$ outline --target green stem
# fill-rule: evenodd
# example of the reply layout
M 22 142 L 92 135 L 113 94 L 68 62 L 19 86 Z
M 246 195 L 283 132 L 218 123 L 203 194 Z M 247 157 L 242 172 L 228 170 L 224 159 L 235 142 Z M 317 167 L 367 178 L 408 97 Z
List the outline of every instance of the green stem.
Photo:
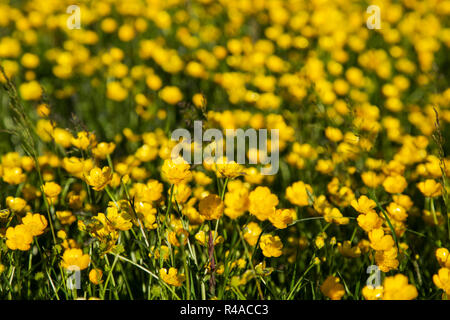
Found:
M 294 287 L 291 291 L 287 298 L 289 301 L 292 296 L 297 290 L 297 289 L 300 285 L 306 275 L 311 269 L 315 264 L 314 263 L 314 257 L 313 255 L 312 262 L 311 261 L 310 265 L 294 286 Z
M 109 271 L 104 287 L 102 293 L 102 298 L 103 300 L 108 286 L 108 284 L 110 280 L 113 276 L 112 274 L 115 266 L 117 262 L 118 258 L 117 256 L 116 256 L 112 266 Z M 110 266 L 109 261 L 105 255 L 105 259 L 106 261 L 108 266 Z
M 434 199 L 432 198 L 430 198 L 430 209 L 432 213 L 434 222 L 437 227 L 438 223 L 438 222 L 436 213 L 434 203 Z

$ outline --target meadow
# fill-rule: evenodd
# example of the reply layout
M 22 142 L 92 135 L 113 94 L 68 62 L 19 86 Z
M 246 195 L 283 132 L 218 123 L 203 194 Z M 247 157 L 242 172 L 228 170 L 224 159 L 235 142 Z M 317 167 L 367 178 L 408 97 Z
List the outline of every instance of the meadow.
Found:
M 78 299 L 140 299 L 377 300 L 448 299 L 450 295 L 450 155 L 450 0 L 357 0 L 77 0 L 0 0 L 0 300 L 38 299 L 67 300 Z M 204 130 L 268 130 L 267 150 L 258 145 L 233 146 L 246 160 L 242 162 L 221 151 L 230 147 L 229 140 L 193 141 L 171 139 L 173 131 L 183 128 L 194 136 L 196 122 Z M 189 150 L 210 153 L 198 163 L 170 155 L 179 142 Z M 267 158 L 279 160 L 276 173 L 267 171 Z

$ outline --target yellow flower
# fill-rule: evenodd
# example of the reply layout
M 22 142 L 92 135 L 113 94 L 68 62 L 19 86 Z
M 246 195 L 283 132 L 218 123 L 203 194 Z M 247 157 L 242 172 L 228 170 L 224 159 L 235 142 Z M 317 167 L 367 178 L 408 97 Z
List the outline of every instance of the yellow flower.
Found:
M 25 182 L 26 178 L 26 176 L 23 172 L 22 168 L 18 167 L 5 167 L 3 170 L 3 174 L 2 179 L 7 183 L 12 185 L 16 185 Z
M 435 253 L 436 259 L 437 259 L 440 266 L 443 267 L 450 268 L 450 260 L 449 258 L 450 254 L 448 249 L 444 248 L 438 248 Z
M 183 208 L 183 214 L 187 216 L 189 220 L 190 224 L 194 225 L 198 225 L 202 224 L 205 220 L 205 218 L 199 214 L 199 213 L 196 208 L 191 206 L 186 206 L 188 207 Z M 194 197 L 194 201 L 196 200 Z
M 367 197 L 368 196 L 363 195 L 357 200 L 353 200 L 351 201 L 351 205 L 357 212 L 365 214 L 373 210 L 376 206 L 376 205 L 375 201 L 372 200 Z
M 96 147 L 92 149 L 92 152 L 95 157 L 99 159 L 104 159 L 114 151 L 116 146 L 115 143 L 111 142 L 112 143 L 100 142 Z
M 0 211 L 0 222 L 2 223 L 7 222 L 9 217 L 10 217 L 11 211 L 8 209 L 3 209 L 1 210 Z
M 150 210 L 146 210 L 143 214 L 144 215 L 143 222 L 144 220 L 144 225 L 147 229 L 152 230 L 157 228 L 156 214 L 157 212 L 156 208 L 151 207 L 151 205 L 150 204 L 151 209 Z
M 63 240 L 65 240 L 67 237 L 67 233 L 63 230 L 59 230 L 57 233 L 57 237 Z
M 433 275 L 433 281 L 436 286 L 446 292 L 446 294 L 450 294 L 450 269 L 445 267 L 446 268 L 443 268 L 439 269 L 438 274 Z
M 348 224 L 349 222 L 349 218 L 347 217 L 343 217 L 342 213 L 337 208 L 333 208 L 327 207 L 324 211 L 324 218 L 326 222 L 332 222 L 338 224 Z
M 399 195 L 393 195 L 393 201 L 401 206 L 407 210 L 411 209 L 412 208 L 414 204 L 409 196 L 401 194 L 397 194 Z
M 167 181 L 172 184 L 179 184 L 188 182 L 192 178 L 192 174 L 190 170 L 190 165 L 181 157 L 173 159 L 167 159 L 165 160 L 161 169 L 161 174 L 163 178 Z
M 138 158 L 141 161 L 145 162 L 154 160 L 157 156 L 158 152 L 157 148 L 144 144 L 137 150 L 135 154 L 137 159 Z
M 383 221 L 378 215 L 375 211 L 370 211 L 366 214 L 360 214 L 357 218 L 358 225 L 365 231 L 368 232 L 372 231 L 373 229 L 377 229 L 381 227 Z
M 195 238 L 201 245 L 206 246 L 209 242 L 209 232 L 207 233 L 202 230 L 195 234 Z M 224 240 L 225 239 L 221 236 L 217 236 L 214 231 L 211 232 L 212 239 L 214 239 L 214 245 L 217 245 L 223 242 Z
M 21 95 L 24 100 L 38 100 L 41 98 L 42 94 L 42 89 L 39 83 L 38 82 L 33 80 L 34 81 L 26 82 L 22 83 L 19 87 L 19 90 Z
M 103 190 L 106 186 L 111 180 L 112 178 L 112 174 L 111 169 L 107 166 L 101 169 L 97 167 L 92 169 L 89 171 L 89 175 L 85 176 L 86 181 L 89 185 L 93 187 L 94 190 L 99 191 Z
M 70 249 L 66 249 L 63 254 L 61 265 L 65 268 L 69 270 L 83 270 L 87 268 L 90 262 L 90 256 L 87 254 L 83 254 L 83 250 L 76 248 L 72 248 Z
M 310 185 L 305 183 L 301 181 L 297 181 L 299 182 L 295 182 L 292 186 L 289 186 L 286 190 L 286 198 L 293 204 L 299 206 L 307 206 L 309 205 L 311 201 L 310 197 L 312 196 L 313 192 L 313 191 Z
M 320 287 L 321 292 L 327 297 L 333 300 L 340 300 L 345 293 L 344 286 L 340 283 L 340 279 L 331 275 L 329 275 L 325 280 Z
M 199 202 L 199 214 L 207 220 L 214 220 L 218 219 L 222 216 L 224 209 L 224 204 L 220 197 L 218 195 L 214 194 L 210 194 Z
M 382 299 L 383 295 L 383 288 L 382 286 L 376 287 L 374 288 L 369 286 L 365 286 L 362 290 L 362 293 L 365 299 L 368 300 L 378 300 Z
M 180 227 L 175 230 L 177 231 L 169 231 L 167 235 L 169 243 L 173 246 L 179 247 L 181 244 L 179 240 L 182 240 L 184 246 L 185 244 L 186 246 L 189 236 L 189 232 L 181 227 Z
M 257 275 L 264 276 L 269 276 L 274 270 L 274 268 L 266 267 L 266 261 L 264 261 L 255 266 L 255 271 Z
M 382 250 L 387 250 L 391 249 L 394 245 L 394 241 L 391 235 L 385 235 L 383 229 L 381 228 L 377 228 L 369 232 L 369 239 L 371 243 L 370 244 L 373 249 L 377 251 Z
M 149 88 L 153 90 L 158 90 L 161 88 L 162 84 L 161 78 L 154 74 L 151 74 L 146 77 L 146 83 Z
M 130 230 L 133 225 L 131 221 L 131 217 L 127 212 L 123 211 L 119 211 L 119 210 L 114 204 L 113 206 L 109 206 L 106 210 L 106 217 L 108 222 L 113 228 L 118 230 L 125 231 Z
M 159 91 L 159 95 L 161 99 L 167 103 L 174 105 L 179 102 L 183 99 L 183 95 L 181 91 L 177 87 L 173 86 L 167 86 L 165 87 Z
M 183 274 L 178 274 L 178 270 L 175 268 L 171 267 L 168 272 L 166 268 L 161 268 L 159 271 L 160 278 L 165 282 L 170 285 L 180 287 L 185 280 L 185 275 Z
M 139 183 L 135 183 L 130 190 L 130 196 L 135 198 L 136 202 L 146 202 L 151 203 L 160 199 L 162 195 L 163 189 L 163 184 L 156 180 L 148 180 L 147 184 Z
M 275 213 L 269 216 L 269 220 L 275 227 L 279 229 L 283 229 L 287 228 L 288 225 L 292 223 L 297 219 L 297 215 L 295 210 L 291 209 L 279 209 L 275 211 Z
M 408 283 L 408 278 L 401 274 L 397 274 L 397 275 L 385 278 L 383 285 L 384 292 L 383 296 L 383 300 L 411 300 L 416 298 L 418 294 L 417 290 L 414 285 Z
M 384 189 L 389 193 L 402 193 L 407 186 L 407 182 L 405 178 L 403 176 L 399 175 L 395 175 L 393 176 L 389 176 L 384 180 L 383 185 Z
M 119 28 L 118 35 L 120 40 L 126 42 L 130 41 L 131 40 L 135 37 L 135 32 L 134 28 L 130 25 L 128 24 L 124 24 Z
M 60 194 L 61 190 L 61 189 L 60 185 L 54 182 L 46 182 L 43 186 L 43 191 L 48 198 L 55 198 Z
M 53 132 L 53 138 L 56 144 L 60 145 L 65 148 L 69 148 L 71 145 L 71 139 L 73 138 L 72 134 L 68 131 L 64 129 L 60 128 L 55 128 Z
M 257 217 L 260 221 L 264 221 L 268 219 L 275 212 L 275 208 L 279 202 L 278 197 L 274 194 L 272 194 L 269 188 L 265 187 L 258 186 L 257 188 L 250 193 L 249 198 L 250 203 L 249 208 L 249 212 Z
M 245 226 L 243 231 L 244 233 L 244 239 L 252 246 L 256 245 L 257 242 L 260 235 L 262 231 L 261 227 L 256 223 L 254 222 L 250 222 Z
M 218 177 L 224 177 L 232 179 L 237 177 L 243 174 L 243 170 L 242 166 L 238 164 L 234 161 L 228 161 L 226 157 L 222 157 L 224 158 L 218 160 L 215 165 Z
M 84 131 L 82 131 L 77 133 L 77 138 L 73 137 L 71 139 L 71 144 L 77 148 L 83 150 L 87 150 L 88 147 L 93 145 L 96 143 L 94 134 Z
M 434 180 L 432 179 L 428 179 L 426 180 L 418 183 L 417 186 L 420 191 L 427 197 L 433 198 L 441 195 L 442 193 L 442 185 Z
M 103 274 L 102 270 L 97 268 L 98 269 L 92 269 L 89 273 L 89 279 L 93 284 L 97 285 L 102 282 L 102 278 Z
M 338 128 L 328 127 L 325 130 L 325 136 L 330 140 L 334 142 L 337 142 L 342 140 L 343 139 L 343 135 L 341 131 Z
M 395 247 L 391 247 L 390 249 L 382 251 L 376 251 L 375 256 L 375 260 L 377 265 L 380 269 L 381 271 L 386 272 L 397 269 L 399 262 L 397 259 L 397 248 Z
M 30 246 L 33 240 L 33 237 L 29 230 L 25 225 L 22 224 L 15 227 L 9 227 L 6 232 L 6 244 L 9 249 L 13 250 L 17 250 L 26 251 L 30 249 Z
M 128 90 L 123 87 L 121 83 L 116 81 L 112 81 L 107 83 L 107 97 L 112 100 L 117 101 L 122 101 L 126 99 L 128 95 Z
M 56 215 L 59 220 L 60 220 L 61 224 L 65 225 L 69 225 L 76 221 L 76 219 L 75 215 L 73 215 L 71 211 L 66 210 L 64 211 L 56 211 Z
M 6 198 L 6 205 L 13 211 L 20 212 L 26 208 L 27 204 L 27 202 L 23 199 L 19 197 L 15 197 L 9 196 Z
M 186 184 L 183 183 L 181 184 L 174 185 L 173 192 L 173 196 L 172 201 L 175 202 L 175 201 L 179 204 L 183 204 L 188 200 L 192 193 L 192 191 L 190 187 Z
M 208 176 L 204 173 L 200 171 L 195 171 L 193 174 L 196 184 L 203 186 L 209 185 L 213 180 Z M 231 180 L 228 184 L 228 187 L 231 182 Z M 236 181 L 238 181 L 237 179 Z
M 39 58 L 37 55 L 29 53 L 26 53 L 22 56 L 21 61 L 22 65 L 27 68 L 32 69 L 36 68 L 39 64 Z
M 364 184 L 369 187 L 371 188 L 375 188 L 382 183 L 384 178 L 380 175 L 377 175 L 375 172 L 371 171 L 366 171 L 368 172 L 364 172 L 361 174 L 361 178 Z
M 28 213 L 22 220 L 22 222 L 28 230 L 31 235 L 34 236 L 38 236 L 44 233 L 45 228 L 46 228 L 48 223 L 46 218 L 43 215 L 37 214 Z
M 338 243 L 337 248 L 338 246 L 338 251 L 345 257 L 354 258 L 358 257 L 361 255 L 361 251 L 359 247 L 357 246 L 353 247 L 351 246 L 351 242 L 347 240 L 342 243 Z
M 159 260 L 160 258 L 165 261 L 166 259 L 167 261 L 170 257 L 170 250 L 168 246 L 162 245 L 161 244 L 160 248 L 151 247 L 150 254 L 149 252 L 149 257 L 152 258 L 154 256 L 155 259 Z M 153 255 L 152 253 L 153 251 Z
M 408 216 L 405 209 L 400 205 L 392 201 L 386 209 L 390 216 L 394 219 L 398 221 L 402 221 L 406 220 L 407 216 Z
M 262 236 L 261 237 L 259 245 L 261 249 L 264 256 L 269 257 L 277 257 L 281 256 L 282 252 L 283 245 L 279 237 L 267 234 Z
M 206 98 L 203 94 L 199 93 L 197 93 L 192 97 L 192 101 L 196 107 L 200 108 L 204 105 L 206 105 Z
M 320 249 L 324 247 L 325 245 L 325 241 L 326 237 L 327 237 L 325 233 L 321 234 L 320 234 L 316 237 L 314 242 L 317 248 Z
M 225 215 L 232 219 L 236 219 L 244 214 L 248 210 L 249 206 L 249 191 L 240 180 L 235 180 L 229 182 L 227 187 L 228 191 L 225 195 L 224 204 L 225 202 L 226 207 L 224 211 Z

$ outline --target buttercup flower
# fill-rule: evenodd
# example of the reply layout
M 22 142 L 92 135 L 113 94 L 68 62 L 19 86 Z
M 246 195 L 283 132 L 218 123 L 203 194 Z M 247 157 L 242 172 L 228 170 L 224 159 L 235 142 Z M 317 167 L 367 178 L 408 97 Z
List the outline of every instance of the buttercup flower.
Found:
M 407 218 L 407 214 L 405 209 L 400 205 L 397 204 L 393 202 L 392 201 L 386 209 L 390 216 L 396 220 L 399 221 L 403 221 Z
M 264 256 L 269 257 L 277 257 L 281 256 L 282 252 L 283 245 L 279 237 L 266 234 L 266 235 L 261 236 L 260 242 L 259 245 L 262 251 Z
M 231 179 L 235 178 L 243 173 L 243 169 L 241 165 L 238 164 L 234 161 L 228 161 L 225 156 L 223 158 L 218 160 L 215 165 L 218 176 L 221 177 L 231 178 Z
M 367 197 L 368 196 L 363 195 L 357 200 L 352 200 L 351 205 L 357 212 L 361 213 L 366 214 L 370 212 L 376 207 L 376 203 L 372 200 Z
M 65 225 L 69 225 L 76 221 L 76 216 L 71 213 L 73 212 L 66 210 L 64 211 L 56 211 L 56 215 L 59 220 L 60 220 L 61 224 Z
M 383 295 L 383 300 L 411 300 L 416 298 L 418 294 L 417 290 L 414 285 L 408 284 L 408 278 L 401 274 L 397 274 L 397 275 L 390 277 L 385 278 L 383 285 L 384 292 Z
M 28 213 L 22 220 L 22 222 L 28 230 L 29 232 L 32 236 L 38 236 L 44 233 L 44 231 L 48 224 L 47 220 L 43 215 L 37 214 Z
M 93 284 L 97 285 L 102 282 L 102 278 L 103 274 L 102 270 L 97 268 L 98 269 L 92 269 L 89 273 L 89 279 Z
M 441 195 L 442 193 L 442 188 L 441 184 L 432 179 L 428 179 L 424 181 L 417 184 L 418 189 L 427 197 L 433 198 Z
M 89 171 L 89 175 L 85 176 L 86 181 L 89 185 L 93 187 L 94 190 L 99 191 L 103 190 L 110 181 L 111 181 L 112 177 L 112 173 L 111 169 L 107 166 L 101 169 L 99 168 L 94 168 Z
M 184 274 L 178 274 L 178 270 L 175 268 L 171 267 L 167 272 L 167 268 L 162 268 L 159 270 L 159 274 L 162 280 L 168 284 L 171 285 L 178 287 L 182 285 L 182 284 L 185 280 L 185 278 Z
M 301 181 L 297 181 L 299 182 L 295 182 L 292 186 L 289 186 L 286 190 L 286 198 L 293 204 L 299 206 L 306 206 L 310 204 L 310 198 L 313 193 L 313 191 L 310 185 L 306 184 Z
M 61 265 L 65 268 L 69 270 L 83 270 L 87 268 L 90 262 L 90 256 L 87 254 L 83 254 L 83 250 L 76 248 L 72 248 L 70 249 L 66 249 L 63 254 Z
M 173 86 L 167 86 L 160 90 L 159 95 L 164 102 L 174 105 L 183 99 L 183 95 L 180 90 L 177 87 Z
M 377 228 L 369 232 L 369 238 L 371 242 L 371 247 L 375 250 L 379 251 L 388 250 L 392 248 L 394 244 L 394 241 L 391 235 L 385 235 L 383 229 L 381 228 Z
M 6 199 L 6 203 L 9 208 L 13 211 L 22 212 L 20 211 L 24 210 L 27 205 L 26 201 L 23 199 L 19 197 L 13 198 L 15 197 L 8 196 Z
M 383 287 L 381 286 L 373 288 L 373 287 L 366 286 L 362 289 L 362 293 L 365 299 L 368 300 L 380 300 L 383 296 Z
M 395 176 L 390 176 L 385 179 L 383 183 L 383 186 L 386 191 L 390 193 L 402 193 L 407 186 L 407 182 L 405 178 L 403 176 L 397 175 L 393 175 Z
M 258 187 L 250 193 L 249 198 L 250 203 L 249 208 L 249 212 L 257 217 L 259 220 L 264 221 L 268 219 L 275 211 L 275 207 L 278 205 L 279 201 L 277 196 L 271 193 L 270 189 L 266 187 L 259 187 Z
M 381 271 L 386 272 L 397 269 L 399 265 L 399 261 L 397 259 L 397 248 L 395 247 L 391 247 L 390 249 L 382 251 L 376 251 L 375 256 L 375 260 L 377 265 L 380 269 Z
M 337 248 L 338 246 L 338 250 L 343 256 L 351 258 L 355 258 L 360 256 L 361 254 L 361 249 L 357 246 L 352 247 L 350 241 L 345 241 L 342 243 L 338 243 Z
M 228 182 L 228 191 L 225 195 L 224 203 L 226 207 L 224 211 L 225 215 L 232 219 L 236 219 L 244 214 L 248 210 L 249 206 L 249 191 L 240 180 L 236 180 Z
M 97 145 L 96 147 L 92 149 L 92 152 L 96 158 L 103 159 L 104 159 L 114 151 L 116 146 L 113 142 L 110 143 L 102 142 L 98 144 Z
M 224 209 L 224 204 L 223 202 L 218 195 L 212 194 L 211 194 L 201 200 L 199 204 L 199 214 L 207 220 L 214 220 L 218 219 L 222 216 Z
M 366 214 L 360 214 L 357 218 L 358 224 L 363 230 L 367 232 L 371 232 L 373 229 L 377 229 L 381 227 L 383 221 L 375 211 L 370 211 Z
M 279 209 L 275 211 L 275 213 L 269 216 L 269 220 L 276 228 L 280 229 L 284 229 L 296 219 L 297 217 L 295 210 L 291 209 Z
M 55 198 L 60 194 L 61 190 L 61 189 L 60 185 L 54 182 L 46 182 L 43 186 L 43 191 L 48 198 Z
M 345 294 L 344 286 L 340 283 L 339 284 L 340 279 L 331 275 L 330 274 L 325 280 L 320 287 L 321 292 L 327 297 L 331 299 L 332 300 L 340 300 Z
M 182 0 L 80 1 L 82 29 L 69 31 L 66 22 L 76 23 L 78 12 L 64 13 L 68 1 L 0 1 L 0 88 L 2 100 L 0 138 L 0 274 L 0 288 L 7 288 L 7 297 L 55 298 L 55 290 L 60 298 L 99 299 L 132 297 L 171 298 L 276 299 L 434 299 L 450 300 L 450 265 L 447 223 L 450 165 L 447 141 L 450 123 L 450 98 L 448 53 L 450 46 L 450 0 L 374 1 L 382 10 L 382 29 L 372 31 L 365 26 L 367 1 L 195 0 L 187 4 Z M 385 283 L 370 284 L 353 273 L 375 263 Z M 66 291 L 64 272 L 84 269 L 81 280 L 88 287 Z M 322 292 L 314 295 L 304 276 L 310 277 Z M 195 156 L 190 159 L 174 154 L 181 147 Z M 283 295 L 291 283 L 298 286 Z
M 33 237 L 29 230 L 27 226 L 22 224 L 15 227 L 9 227 L 6 232 L 6 244 L 9 249 L 14 250 L 18 250 L 25 251 L 29 250 Z
M 258 224 L 254 222 L 250 222 L 249 224 L 245 226 L 243 231 L 244 235 L 244 239 L 252 246 L 256 245 L 257 242 L 262 231 Z
M 190 165 L 181 157 L 173 159 L 166 159 L 161 169 L 161 173 L 163 178 L 167 181 L 172 184 L 177 184 L 184 183 L 188 182 L 191 178 L 192 174 L 190 170 Z
M 438 248 L 435 253 L 436 259 L 437 259 L 440 266 L 445 267 L 450 269 L 450 258 L 449 260 L 450 254 L 447 248 Z

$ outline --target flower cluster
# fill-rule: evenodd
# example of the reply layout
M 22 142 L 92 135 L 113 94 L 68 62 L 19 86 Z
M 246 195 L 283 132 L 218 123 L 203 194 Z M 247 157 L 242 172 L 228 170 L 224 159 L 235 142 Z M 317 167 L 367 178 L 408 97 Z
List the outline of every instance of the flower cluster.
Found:
M 344 0 L 226 0 L 170 0 L 110 0 L 80 1 L 81 27 L 73 29 L 67 27 L 69 0 L 26 0 L 0 2 L 0 275 L 0 298 L 73 299 L 78 297 L 108 299 L 447 299 L 450 292 L 449 225 L 450 164 L 449 151 L 450 95 L 449 64 L 450 32 L 450 1 L 375 0 L 380 9 L 381 29 L 367 29 L 367 3 Z M 176 129 L 197 133 L 199 121 L 204 139 L 171 139 Z M 72 291 L 66 284 L 68 270 L 79 272 L 81 288 Z M 374 287 L 367 284 L 367 267 L 377 268 L 379 283 Z M 269 159 L 278 156 L 279 171 L 267 175 Z M 207 136 L 208 128 L 222 136 Z M 172 156 L 182 145 L 183 155 Z M 238 144 L 242 132 L 245 145 Z

